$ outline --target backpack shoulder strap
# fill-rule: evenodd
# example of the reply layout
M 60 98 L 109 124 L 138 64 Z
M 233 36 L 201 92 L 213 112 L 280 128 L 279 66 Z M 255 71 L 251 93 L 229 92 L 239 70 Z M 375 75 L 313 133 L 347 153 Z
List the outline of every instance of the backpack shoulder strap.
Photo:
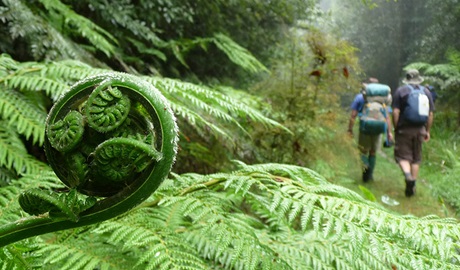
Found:
M 362 114 L 362 112 L 367 101 L 366 102 L 365 94 L 365 90 L 363 90 L 361 94 L 362 94 L 362 97 L 363 101 L 360 105 L 358 109 L 358 114 Z
M 420 85 L 417 87 L 412 86 L 414 85 L 408 84 L 407 85 L 411 91 L 411 92 L 414 91 L 418 91 L 424 93 L 425 93 L 424 88 L 425 90 L 425 87 L 421 85 Z

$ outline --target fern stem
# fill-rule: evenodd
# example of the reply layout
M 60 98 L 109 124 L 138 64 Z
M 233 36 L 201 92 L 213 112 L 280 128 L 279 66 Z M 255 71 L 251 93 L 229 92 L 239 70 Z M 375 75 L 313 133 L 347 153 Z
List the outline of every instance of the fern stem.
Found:
M 220 179 L 214 179 L 204 183 L 200 183 L 199 185 L 194 185 L 186 188 L 182 191 L 181 192 L 179 196 L 182 196 L 186 194 L 191 193 L 195 191 L 215 185 L 225 181 L 228 179 L 222 178 Z
M 226 181 L 225 177 L 220 179 L 214 179 L 207 182 L 201 183 L 198 185 L 194 185 L 186 188 L 179 192 L 179 196 L 182 196 L 186 194 L 191 193 L 198 190 L 212 186 Z M 161 199 L 157 199 L 150 202 L 146 202 L 140 205 L 133 209 L 133 211 L 143 208 L 148 207 L 153 207 L 157 206 Z
M 117 132 L 105 130 L 97 137 L 107 139 L 98 145 L 84 145 L 89 142 L 94 135 L 74 145 L 82 152 L 86 152 L 87 148 L 96 148 L 89 156 L 82 159 L 71 158 L 76 150 L 72 147 L 72 154 L 65 152 L 61 153 L 51 145 L 49 139 L 45 139 L 45 150 L 49 162 L 56 174 L 72 191 L 67 194 L 55 195 L 38 191 L 24 193 L 22 199 L 25 203 L 32 214 L 49 213 L 22 219 L 0 227 L 0 247 L 26 238 L 51 232 L 95 224 L 120 215 L 132 209 L 141 203 L 151 195 L 168 175 L 174 162 L 177 151 L 178 130 L 173 113 L 164 97 L 151 85 L 131 75 L 113 72 L 107 74 L 97 75 L 79 82 L 75 85 L 60 99 L 55 103 L 48 116 L 47 124 L 56 122 L 68 112 L 70 107 L 75 108 L 76 101 L 80 102 L 95 87 L 106 85 L 123 88 L 123 95 L 128 95 L 137 105 L 136 109 L 146 116 L 142 119 L 151 121 L 147 124 L 155 133 L 145 137 L 147 142 L 135 141 L 129 137 L 131 133 L 127 132 L 129 138 L 122 138 L 110 139 L 111 136 L 120 136 L 126 132 Z M 92 160 L 91 155 L 98 155 L 99 146 L 105 144 L 108 140 L 112 150 L 100 153 L 99 162 L 91 162 L 90 167 L 97 172 L 107 170 L 111 162 L 117 162 L 116 158 L 109 159 L 109 155 L 118 156 L 118 161 L 121 166 L 132 166 L 132 173 L 128 174 L 128 178 L 114 181 L 104 175 L 95 174 L 88 176 L 86 169 L 81 167 L 80 160 Z M 99 100 L 94 99 L 98 105 L 107 103 L 116 109 L 108 108 L 108 112 L 119 114 L 116 110 L 121 110 L 121 105 L 114 102 L 105 102 L 115 99 L 109 95 L 102 93 Z M 76 195 L 76 190 L 88 196 L 85 202 L 81 203 Z M 114 185 L 118 185 L 114 191 L 107 196 L 103 193 Z M 100 200 L 95 201 L 90 193 L 96 193 Z M 135 112 L 129 112 L 130 116 L 139 117 Z M 129 127 L 135 126 L 135 120 L 131 120 Z M 119 93 L 111 92 L 114 96 L 119 97 Z M 121 149 L 117 149 L 118 144 L 123 144 Z M 104 125 L 109 122 L 103 121 Z

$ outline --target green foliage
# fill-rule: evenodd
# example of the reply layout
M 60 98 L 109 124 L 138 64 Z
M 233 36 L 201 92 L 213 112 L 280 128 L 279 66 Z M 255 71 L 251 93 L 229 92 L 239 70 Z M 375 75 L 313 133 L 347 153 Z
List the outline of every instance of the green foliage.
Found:
M 347 174 L 348 168 L 359 167 L 359 158 L 356 147 L 345 133 L 345 128 L 349 113 L 344 111 L 344 106 L 348 107 L 347 96 L 353 97 L 359 90 L 359 83 L 355 75 L 359 72 L 357 59 L 354 55 L 355 49 L 346 42 L 337 39 L 313 28 L 305 29 L 294 28 L 290 39 L 278 50 L 284 53 L 277 62 L 276 68 L 268 79 L 263 81 L 255 86 L 251 92 L 263 97 L 271 108 L 263 108 L 277 120 L 292 131 L 293 135 L 273 130 L 266 130 L 254 129 L 257 134 L 255 144 L 262 149 L 254 153 L 256 162 L 274 162 L 294 164 L 313 168 L 332 181 L 336 181 Z M 350 153 L 345 165 L 337 158 L 337 153 Z M 339 132 L 342 125 L 344 132 Z
M 460 203 L 459 199 L 460 191 L 457 187 L 458 185 L 458 175 L 460 167 L 460 151 L 458 147 L 460 139 L 456 131 L 458 127 L 455 123 L 452 123 L 453 115 L 436 112 L 436 121 L 432 131 L 432 138 L 429 143 L 424 146 L 423 153 L 425 160 L 425 166 L 422 167 L 422 172 L 427 178 L 435 196 L 438 196 L 441 202 L 452 206 L 457 215 L 460 213 Z
M 239 163 L 239 169 L 232 172 L 203 175 L 193 173 L 178 175 L 167 181 L 142 205 L 123 216 L 97 225 L 50 234 L 19 242 L 2 248 L 2 266 L 20 267 L 40 262 L 48 269 L 91 269 L 95 267 L 115 269 L 206 269 L 213 268 L 236 269 L 332 269 L 338 267 L 344 269 L 411 269 L 416 265 L 418 269 L 457 269 L 459 228 L 455 220 L 435 217 L 417 218 L 394 214 L 346 189 L 329 183 L 317 173 L 305 168 L 279 164 L 265 164 L 249 166 Z M 27 177 L 15 182 L 9 187 L 0 189 L 2 197 L 26 184 L 33 185 L 31 178 Z M 4 204 L 2 217 L 14 215 L 19 209 L 16 201 Z M 33 180 L 46 180 L 39 176 Z M 17 256 L 6 256 L 13 253 Z
M 281 50 L 277 55 L 290 61 L 280 61 L 271 78 L 258 86 L 255 92 L 263 92 L 272 107 L 249 95 L 237 91 L 194 84 L 174 79 L 140 75 L 164 94 L 179 119 L 182 155 L 177 162 L 176 172 L 146 202 L 123 216 L 98 224 L 34 237 L 0 248 L 0 268 L 5 269 L 43 268 L 50 269 L 384 269 L 458 269 L 459 228 L 457 220 L 429 216 L 424 218 L 397 215 L 347 189 L 329 183 L 342 177 L 349 167 L 335 161 L 334 151 L 350 152 L 349 162 L 356 166 L 353 141 L 337 130 L 346 122 L 335 112 L 340 102 L 340 94 L 355 93 L 359 85 L 352 71 L 357 73 L 353 47 L 307 28 L 309 32 L 293 50 Z M 112 1 L 108 7 L 105 0 L 59 1 L 3 1 L 1 16 L 5 29 L 11 30 L 0 43 L 3 52 L 15 52 L 16 59 L 27 59 L 33 62 L 17 62 L 7 55 L 0 56 L 0 124 L 0 227 L 31 219 L 21 208 L 16 198 L 25 191 L 36 188 L 62 190 L 63 185 L 45 163 L 39 149 L 43 141 L 43 114 L 71 85 L 85 77 L 109 71 L 106 65 L 129 72 L 194 78 L 209 74 L 218 80 L 235 71 L 225 63 L 223 55 L 250 71 L 265 71 L 264 67 L 247 52 L 254 51 L 263 56 L 274 51 L 261 49 L 285 39 L 284 32 L 267 31 L 304 18 L 313 1 L 137 1 L 137 6 L 126 0 Z M 189 152 L 217 170 L 223 158 L 235 158 L 234 152 L 248 160 L 286 162 L 319 168 L 324 177 L 306 168 L 275 163 L 249 166 L 238 162 L 235 170 L 211 174 L 198 174 L 196 163 L 186 156 Z M 255 133 L 256 143 L 266 147 L 264 152 L 255 151 L 251 141 L 242 141 Z M 66 209 L 71 219 L 85 204 L 73 209 Z M 266 117 L 265 112 L 275 116 L 283 125 Z M 57 61 L 35 62 L 42 59 L 51 59 Z M 284 125 L 297 135 L 291 136 Z M 113 52 L 110 45 L 119 43 Z M 259 128 L 259 123 L 271 131 Z M 23 109 L 31 114 L 20 114 Z
M 0 145 L 2 150 L 0 152 L 0 166 L 11 173 L 4 173 L 5 177 L 21 174 L 37 173 L 47 166 L 47 165 L 34 158 L 31 154 L 29 154 L 23 142 L 17 133 L 15 133 L 12 129 L 8 128 L 8 124 L 4 121 L 0 121 L 1 124 L 0 129 Z
M 429 21 L 428 19 L 429 24 L 426 29 L 426 33 L 423 38 L 423 46 L 419 47 L 420 54 L 418 58 L 412 61 L 422 61 L 434 63 L 444 62 L 446 59 L 446 54 L 450 49 L 460 50 L 460 44 L 457 38 L 450 33 L 457 31 L 458 27 L 458 19 L 460 15 L 460 11 L 458 8 L 458 2 L 455 0 L 448 0 L 440 2 L 435 0 L 430 0 L 425 3 L 427 10 L 433 13 Z
M 262 63 L 248 52 L 256 52 L 256 57 L 266 53 L 266 45 L 274 44 L 281 36 L 284 26 L 293 22 L 293 16 L 303 19 L 310 16 L 309 9 L 313 7 L 315 1 L 307 1 L 293 0 L 288 2 L 277 0 L 269 3 L 248 1 L 179 1 L 175 0 L 163 1 L 137 1 L 119 0 L 111 1 L 109 6 L 105 0 L 83 0 L 79 1 L 59 0 L 19 0 L 15 1 L 4 0 L 0 13 L 0 17 L 4 23 L 2 30 L 5 37 L 0 43 L 1 52 L 9 53 L 16 59 L 39 61 L 73 59 L 99 67 L 109 66 L 113 69 L 132 73 L 151 74 L 179 78 L 198 78 L 202 80 L 231 77 L 238 73 L 242 66 L 241 76 L 248 76 L 247 72 L 258 73 L 268 70 Z
M 268 69 L 259 62 L 256 58 L 247 56 L 251 54 L 247 50 L 243 48 L 233 41 L 228 37 L 222 34 L 216 34 L 215 37 L 214 42 L 217 47 L 227 54 L 230 59 L 235 63 L 242 67 L 246 70 L 250 72 L 256 73 L 262 71 L 268 71 Z
M 78 28 L 80 30 L 85 29 L 79 34 L 82 36 L 86 35 L 89 40 L 96 41 L 101 43 L 100 48 L 106 50 L 102 42 L 106 39 L 97 32 L 91 29 L 98 29 L 96 25 L 90 22 L 82 16 L 78 16 L 62 5 L 57 8 L 52 10 L 57 12 L 53 14 L 35 13 L 36 1 L 17 1 L 5 0 L 1 2 L 5 5 L 1 9 L 0 18 L 6 23 L 9 31 L 2 43 L 3 52 L 11 51 L 13 47 L 18 53 L 25 50 L 31 53 L 31 58 L 40 60 L 47 59 L 79 59 L 97 65 L 102 65 L 99 61 L 70 39 L 67 34 L 59 31 L 50 23 L 56 19 L 60 19 L 65 26 L 64 18 L 68 16 L 74 25 L 81 23 L 82 27 Z M 47 7 L 53 6 L 61 2 L 52 0 L 46 1 L 42 3 Z M 21 44 L 19 48 L 13 44 L 17 42 Z M 87 26 L 84 29 L 83 25 Z M 54 17 L 52 19 L 48 16 Z
M 22 135 L 28 141 L 37 146 L 42 146 L 44 137 L 44 126 L 48 105 L 69 89 L 70 85 L 88 76 L 107 72 L 109 70 L 93 68 L 80 62 L 73 60 L 46 63 L 32 62 L 21 63 L 15 61 L 5 54 L 0 57 L 0 67 L 3 76 L 0 78 L 0 82 L 5 86 L 0 97 L 0 114 L 7 127 L 13 128 L 0 131 L 4 134 L 0 143 L 6 146 L 0 157 L 0 164 L 12 169 L 17 173 L 23 173 L 23 165 L 29 174 L 37 171 L 37 162 L 32 159 L 25 159 L 22 153 L 26 153 L 26 148 L 18 137 Z M 233 148 L 239 143 L 232 139 L 237 134 L 244 134 L 245 138 L 249 140 L 247 129 L 248 123 L 258 123 L 267 127 L 274 127 L 285 130 L 283 126 L 265 116 L 260 112 L 245 105 L 239 101 L 203 85 L 198 85 L 167 78 L 139 76 L 154 85 L 170 102 L 172 108 L 184 127 L 182 132 L 192 132 L 193 134 L 184 133 L 181 135 L 197 139 L 202 147 L 210 149 L 217 139 L 218 144 L 229 149 Z M 187 143 L 193 144 L 197 142 L 183 140 L 184 149 L 188 149 Z M 227 156 L 222 156 L 221 159 L 224 164 Z M 188 171 L 188 167 L 182 167 L 183 171 Z M 194 158 L 200 159 L 199 155 Z
M 80 15 L 75 13 L 72 9 L 65 5 L 59 0 L 38 0 L 43 5 L 47 12 L 48 22 L 51 22 L 55 28 L 66 34 L 74 32 L 79 36 L 87 38 L 89 43 L 97 49 L 101 51 L 109 57 L 114 54 L 116 41 L 109 32 L 99 27 L 90 20 Z

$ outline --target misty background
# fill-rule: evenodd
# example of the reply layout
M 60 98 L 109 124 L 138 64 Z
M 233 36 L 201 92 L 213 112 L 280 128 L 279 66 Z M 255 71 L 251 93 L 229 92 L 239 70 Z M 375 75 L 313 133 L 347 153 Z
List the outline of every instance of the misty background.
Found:
M 422 62 L 434 64 L 446 62 L 446 55 L 449 51 L 459 49 L 458 28 L 458 20 L 460 12 L 459 1 L 449 0 L 445 1 L 425 0 L 415 0 L 393 1 L 382 0 L 374 1 L 367 6 L 362 3 L 370 1 L 345 0 L 322 0 L 320 5 L 334 23 L 335 29 L 331 29 L 358 48 L 358 55 L 364 72 L 363 77 L 377 77 L 381 83 L 389 84 L 393 91 L 401 84 L 404 67 L 411 63 Z

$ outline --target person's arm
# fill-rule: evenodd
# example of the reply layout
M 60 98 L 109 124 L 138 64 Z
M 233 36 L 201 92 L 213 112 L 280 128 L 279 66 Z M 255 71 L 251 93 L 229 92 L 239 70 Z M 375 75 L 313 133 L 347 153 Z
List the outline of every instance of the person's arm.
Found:
M 400 113 L 400 109 L 398 108 L 393 108 L 393 126 L 396 127 L 397 127 L 399 121 Z
M 434 113 L 434 109 L 435 109 L 433 97 L 431 95 L 430 91 L 424 91 L 429 93 L 427 95 L 429 99 L 430 110 L 427 122 L 425 126 L 426 128 L 425 142 L 428 142 L 430 139 L 430 130 L 433 123 Z
M 393 141 L 393 135 L 392 130 L 393 128 L 391 120 L 390 114 L 389 112 L 386 119 L 387 121 L 387 135 L 388 141 Z
M 349 121 L 348 129 L 348 133 L 351 135 L 353 135 L 353 128 L 355 120 L 358 114 L 358 111 L 356 110 L 352 110 L 351 113 Z
M 430 139 L 430 131 L 433 121 L 434 115 L 432 111 L 430 111 L 428 119 L 426 126 L 426 129 L 425 142 L 428 142 Z

